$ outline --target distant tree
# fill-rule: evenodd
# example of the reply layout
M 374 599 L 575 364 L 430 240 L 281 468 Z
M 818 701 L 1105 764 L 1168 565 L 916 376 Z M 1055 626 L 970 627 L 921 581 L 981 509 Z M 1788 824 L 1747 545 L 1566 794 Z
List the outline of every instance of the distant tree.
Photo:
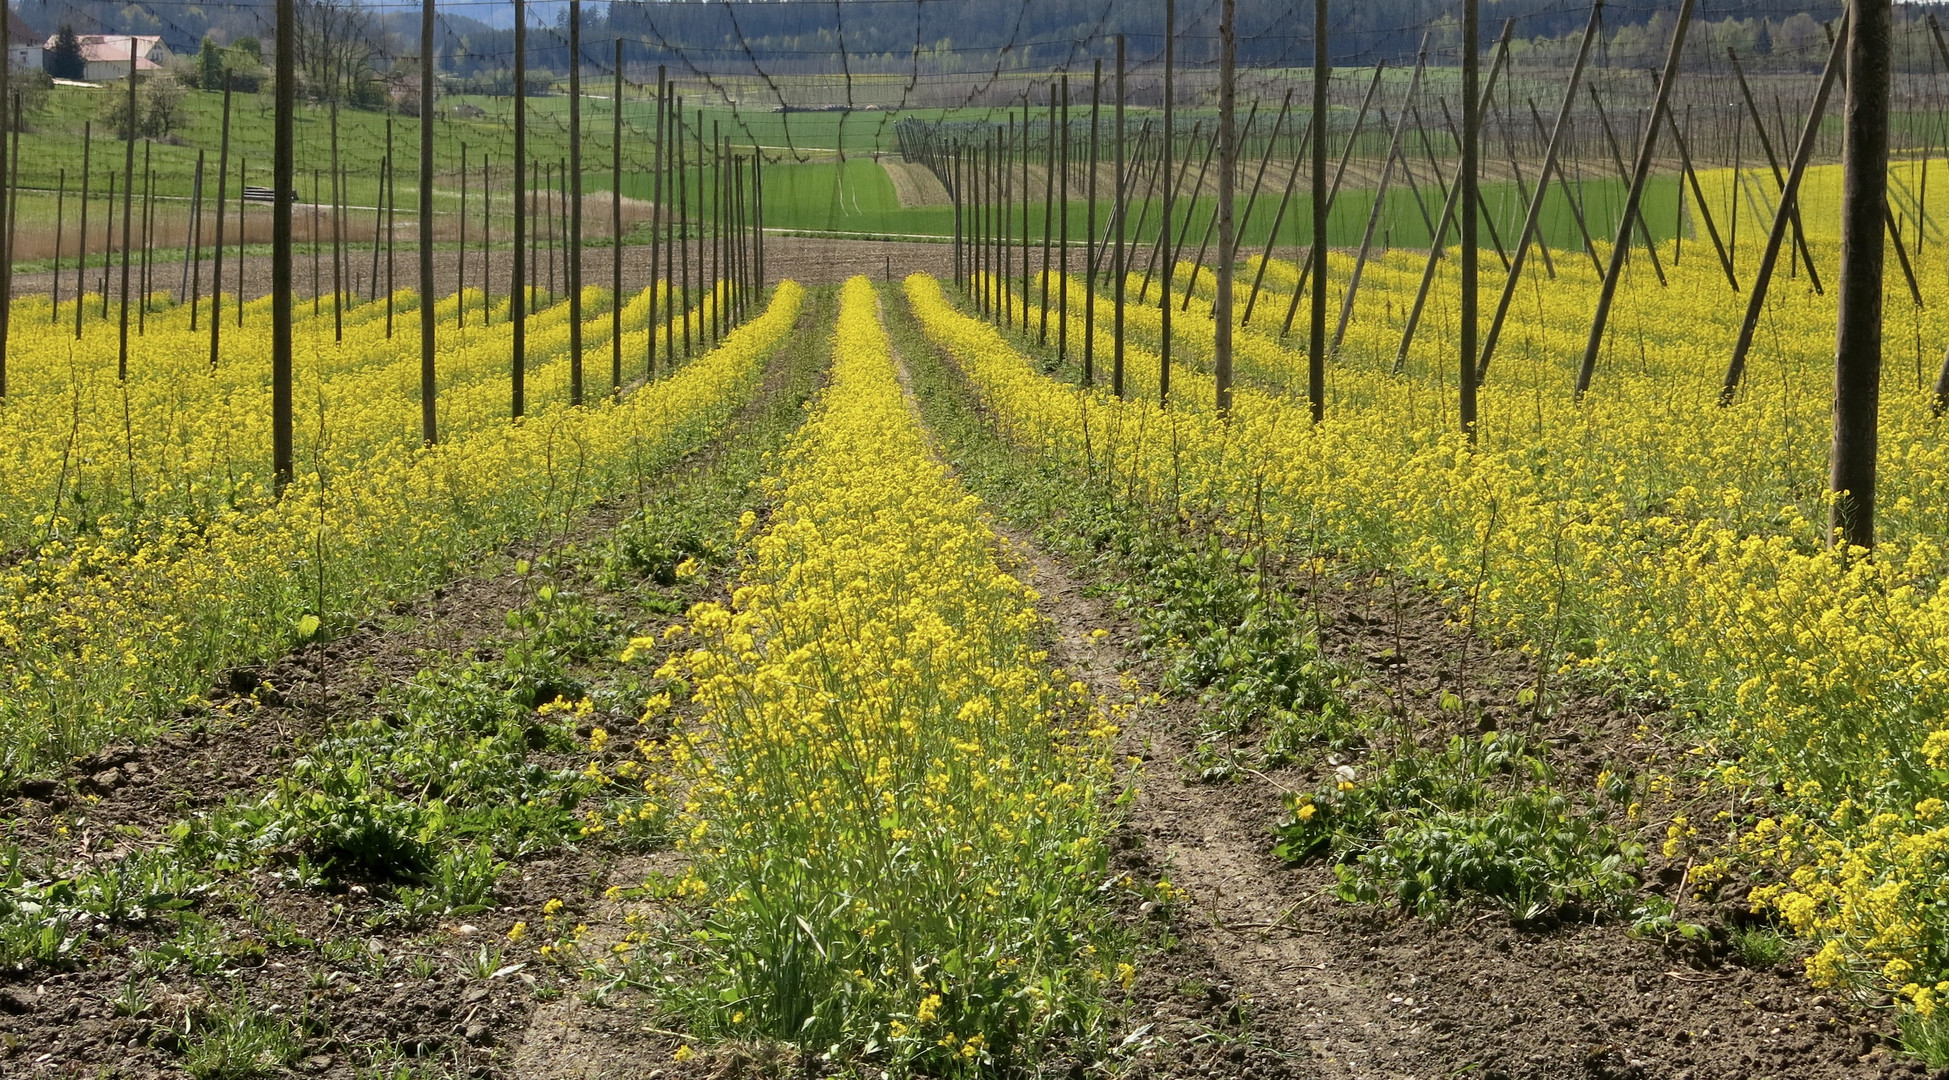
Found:
M 185 120 L 183 105 L 186 96 L 185 87 L 174 75 L 167 72 L 156 72 L 144 78 L 138 89 L 138 108 L 141 112 L 139 133 L 148 138 L 168 139 Z
M 202 39 L 196 64 L 197 88 L 206 91 L 214 91 L 222 89 L 226 72 L 222 50 L 211 37 L 206 36 Z
M 1752 51 L 1755 56 L 1767 56 L 1771 54 L 1773 46 L 1772 38 L 1764 19 L 1754 20 L 1759 24 L 1752 46 Z
M 248 56 L 259 64 L 264 62 L 261 43 L 257 38 L 248 36 L 237 39 L 232 45 L 232 49 Z
M 64 25 L 59 28 L 54 46 L 46 52 L 44 67 L 48 74 L 55 78 L 78 80 L 84 78 L 86 71 L 86 62 L 77 36 L 71 25 Z
M 313 101 L 365 105 L 384 104 L 385 88 L 377 67 L 378 58 L 388 42 L 372 11 L 353 0 L 296 0 L 296 57 L 306 93 Z
M 43 70 L 9 68 L 10 97 L 19 102 L 19 113 L 9 112 L 13 123 L 20 130 L 27 130 L 24 117 L 41 112 L 45 107 L 51 90 L 51 77 Z

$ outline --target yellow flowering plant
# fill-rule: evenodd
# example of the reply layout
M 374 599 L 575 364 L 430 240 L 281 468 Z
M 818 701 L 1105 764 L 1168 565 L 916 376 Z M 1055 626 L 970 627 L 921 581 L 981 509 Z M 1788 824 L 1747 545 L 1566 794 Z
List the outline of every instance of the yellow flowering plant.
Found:
M 855 1053 L 884 1052 L 903 1069 L 971 1075 L 1029 1055 L 1052 1039 L 1101 1039 L 1105 974 L 1124 947 L 1095 891 L 1104 877 L 1116 785 L 1096 704 L 1046 669 L 1033 592 L 1008 573 L 980 508 L 935 458 L 904 396 L 871 284 L 856 278 L 842 290 L 831 381 L 776 465 L 769 522 L 756 534 L 731 604 L 701 603 L 688 613 L 688 643 L 658 673 L 688 683 L 701 718 L 671 718 L 668 739 L 642 747 L 646 761 L 682 783 L 686 797 L 674 829 L 707 890 L 699 937 L 710 946 L 715 969 L 677 997 L 695 1032 L 712 1034 L 732 1001 L 747 1017 L 739 1030 Z

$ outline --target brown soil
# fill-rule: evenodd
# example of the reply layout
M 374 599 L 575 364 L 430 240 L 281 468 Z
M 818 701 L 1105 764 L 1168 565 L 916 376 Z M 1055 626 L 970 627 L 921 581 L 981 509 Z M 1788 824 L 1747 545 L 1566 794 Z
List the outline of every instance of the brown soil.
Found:
M 1318 760 L 1271 774 L 1247 770 L 1237 782 L 1201 782 L 1189 766 L 1201 729 L 1198 702 L 1179 700 L 1133 714 L 1119 750 L 1142 760 L 1139 793 L 1123 833 L 1122 867 L 1139 876 L 1166 876 L 1190 897 L 1172 916 L 1164 950 L 1141 965 L 1130 1016 L 1138 1076 L 1283 1077 L 1685 1078 L 1922 1076 L 1927 1070 L 1896 1055 L 1886 1019 L 1813 992 L 1791 963 L 1766 971 L 1739 967 L 1722 944 L 1672 948 L 1614 921 L 1518 925 L 1500 910 L 1464 910 L 1444 924 L 1332 898 L 1332 872 L 1318 863 L 1293 868 L 1270 852 L 1286 790 L 1313 789 L 1331 769 L 1323 749 Z M 1438 706 L 1444 692 L 1459 695 L 1484 727 L 1527 731 L 1545 742 L 1564 786 L 1591 788 L 1600 767 L 1645 769 L 1675 753 L 1657 733 L 1675 728 L 1661 704 L 1578 685 L 1544 684 L 1543 708 L 1516 705 L 1518 693 L 1537 684 L 1536 662 L 1520 650 L 1482 641 L 1458 625 L 1451 610 L 1413 584 L 1342 571 L 1319 578 L 1289 572 L 1283 580 L 1315 610 L 1322 651 L 1357 672 L 1356 706 L 1408 717 L 1438 738 L 1455 725 Z M 1052 661 L 1117 701 L 1123 672 L 1156 687 L 1159 664 L 1142 656 L 1137 625 L 1064 561 L 1045 552 L 1020 528 L 1002 524 L 1007 547 L 1018 555 L 1050 627 Z M 1743 904 L 1705 905 L 1683 894 L 1684 871 L 1653 852 L 1647 886 L 1672 898 L 1685 918 L 1722 926 L 1743 917 Z
M 114 1005 L 132 974 L 134 952 L 167 943 L 176 928 L 166 916 L 100 928 L 82 944 L 80 962 L 66 969 L 0 970 L 0 1075 L 179 1077 L 195 1019 L 242 993 L 256 1011 L 305 1018 L 313 1033 L 296 1073 L 351 1080 L 375 1048 L 395 1048 L 430 1075 L 521 1080 L 533 1075 L 518 1056 L 537 1008 L 574 999 L 578 983 L 560 971 L 508 959 L 491 979 L 474 971 L 479 950 L 506 947 L 506 933 L 517 920 L 540 926 L 543 904 L 560 897 L 566 918 L 598 924 L 608 883 L 638 883 L 650 863 L 593 846 L 554 849 L 514 861 L 495 889 L 495 908 L 476 915 L 420 923 L 369 922 L 383 910 L 376 889 L 310 890 L 284 886 L 262 869 L 222 876 L 221 894 L 198 902 L 196 913 L 257 946 L 204 977 L 175 972 L 159 981 L 149 1008 L 129 1017 Z M 514 563 L 602 537 L 634 508 L 609 501 L 592 507 L 565 535 L 519 544 L 485 557 L 475 572 L 396 607 L 337 640 L 304 648 L 265 666 L 233 670 L 210 690 L 208 708 L 182 718 L 183 731 L 141 746 L 114 746 L 78 761 L 65 775 L 29 782 L 0 800 L 5 840 L 23 848 L 30 867 L 81 867 L 161 845 L 169 826 L 209 810 L 262 797 L 303 747 L 347 722 L 373 716 L 382 693 L 432 665 L 495 657 L 508 612 L 528 603 L 534 580 L 514 573 Z M 633 593 L 613 593 L 571 571 L 569 584 L 625 625 L 661 625 L 668 617 L 642 610 Z M 680 468 L 703 469 L 736 437 L 741 418 Z M 274 942 L 259 930 L 267 913 L 315 946 Z M 748 417 L 787 385 L 784 365 L 776 362 Z M 543 753 L 530 758 L 537 767 L 559 769 L 583 763 Z M 721 577 L 684 590 L 718 595 L 728 588 Z M 800 334 L 822 332 L 809 303 Z
M 932 170 L 923 165 L 907 162 L 896 156 L 881 156 L 879 161 L 894 188 L 898 202 L 903 207 L 915 207 L 948 205 L 951 200 L 946 188 Z
M 1119 749 L 1142 760 L 1142 785 L 1120 837 L 1119 867 L 1143 878 L 1169 877 L 1189 898 L 1147 932 L 1156 946 L 1131 993 L 1126 1072 L 1132 1077 L 1639 1078 L 1924 1076 L 1892 1053 L 1885 1023 L 1815 994 L 1793 968 L 1745 970 L 1714 947 L 1672 950 L 1615 922 L 1518 926 L 1500 911 L 1466 910 L 1445 924 L 1332 900 L 1326 867 L 1285 865 L 1269 853 L 1284 790 L 1314 784 L 1325 760 L 1228 783 L 1198 782 L 1185 767 L 1201 728 L 1198 702 L 1179 700 L 1133 715 Z M 308 1012 L 335 1040 L 299 1065 L 300 1074 L 352 1078 L 354 1045 L 391 1044 L 455 1075 L 529 1080 L 794 1074 L 807 1065 L 759 1047 L 727 1047 L 679 1067 L 671 1059 L 683 1036 L 646 1025 L 643 1012 L 583 998 L 576 983 L 535 966 L 485 979 L 466 973 L 467 959 L 556 896 L 605 943 L 624 911 L 602 892 L 669 863 L 588 849 L 522 859 L 503 882 L 495 911 L 429 928 L 365 927 L 373 897 L 289 890 L 260 879 L 244 883 L 304 936 L 383 950 L 393 966 L 374 968 L 356 947 L 331 959 L 274 947 L 206 979 L 176 978 L 140 1016 L 117 1016 L 113 1006 L 130 966 L 123 943 L 91 938 L 86 964 L 65 972 L 0 972 L 0 1075 L 177 1076 L 187 1019 L 242 988 L 258 1006 Z M 234 672 L 212 691 L 212 711 L 188 734 L 95 754 L 57 782 L 32 786 L 0 806 L 9 840 L 61 866 L 108 858 L 159 840 L 158 830 L 199 810 L 259 795 L 294 750 L 344 720 L 368 714 L 376 695 L 439 656 L 467 657 L 486 647 L 526 588 L 505 566 L 527 546 L 332 643 L 306 648 L 265 668 Z M 1534 659 L 1458 630 L 1450 610 L 1408 582 L 1292 575 L 1287 583 L 1316 607 L 1324 651 L 1363 673 L 1355 693 L 1363 705 L 1440 726 L 1438 697 L 1457 692 L 1504 729 L 1534 726 L 1567 783 L 1617 760 L 1641 765 L 1672 753 L 1651 732 L 1671 727 L 1658 705 L 1572 684 L 1550 690 L 1543 716 L 1514 701 L 1535 679 Z M 1004 524 L 1005 544 L 1042 596 L 1054 662 L 1117 697 L 1124 671 L 1155 687 L 1158 670 L 1139 650 L 1137 624 L 1099 595 L 1092 580 Z M 600 506 L 577 529 L 585 537 L 610 529 L 627 508 Z M 1683 874 L 1655 859 L 1648 879 L 1676 895 Z M 1687 917 L 1723 923 L 1737 912 L 1684 900 Z M 163 936 L 159 921 L 122 934 L 128 944 L 152 948 Z M 205 912 L 234 926 L 242 917 L 234 894 Z M 433 977 L 407 976 L 403 957 L 431 960 Z

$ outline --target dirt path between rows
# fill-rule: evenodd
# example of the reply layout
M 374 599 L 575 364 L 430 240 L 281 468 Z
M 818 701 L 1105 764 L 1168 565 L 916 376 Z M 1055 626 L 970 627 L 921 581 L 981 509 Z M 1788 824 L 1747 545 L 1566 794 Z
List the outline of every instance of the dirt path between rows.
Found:
M 1518 927 L 1503 911 L 1466 908 L 1444 925 L 1334 898 L 1331 870 L 1317 863 L 1295 868 L 1272 856 L 1272 829 L 1284 816 L 1283 791 L 1314 787 L 1334 766 L 1324 747 L 1311 765 L 1214 782 L 1197 779 L 1188 765 L 1203 727 L 1198 701 L 1174 700 L 1133 712 L 1117 750 L 1142 762 L 1138 791 L 1123 831 L 1119 864 L 1135 876 L 1166 877 L 1186 894 L 1162 949 L 1144 959 L 1132 995 L 1128 1051 L 1137 1076 L 1420 1078 L 1449 1077 L 1617 1080 L 1926 1075 L 1920 1065 L 1894 1057 L 1885 1023 L 1816 994 L 1792 964 L 1760 972 L 1630 933 L 1618 922 Z M 1428 718 L 1451 689 L 1512 732 L 1533 722 L 1516 695 L 1534 680 L 1535 660 L 1516 648 L 1494 646 L 1458 629 L 1451 611 L 1420 588 L 1342 571 L 1336 576 L 1287 582 L 1315 610 L 1322 653 L 1361 674 L 1348 694 L 1360 707 Z M 1138 625 L 1065 561 L 1041 548 L 1025 523 L 992 522 L 1049 625 L 1051 661 L 1112 701 L 1130 697 L 1124 681 L 1134 675 L 1146 691 L 1157 687 L 1161 664 L 1142 655 Z M 1530 731 L 1550 743 L 1560 774 L 1588 782 L 1623 744 L 1676 722 L 1657 703 L 1624 700 L 1601 688 L 1567 686 L 1553 691 L 1556 709 Z M 1654 855 L 1649 874 L 1667 888 L 1680 877 Z

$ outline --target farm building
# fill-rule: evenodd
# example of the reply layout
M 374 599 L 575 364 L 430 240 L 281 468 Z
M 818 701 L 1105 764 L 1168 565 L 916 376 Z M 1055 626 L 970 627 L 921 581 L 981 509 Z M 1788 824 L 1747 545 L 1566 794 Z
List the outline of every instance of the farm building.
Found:
M 115 81 L 128 76 L 130 67 L 131 36 L 115 34 L 86 34 L 78 37 L 85 65 L 83 80 L 91 82 Z M 138 35 L 133 38 L 135 46 L 135 69 L 142 72 L 160 70 L 173 60 L 173 55 L 162 42 L 161 36 Z M 55 48 L 57 38 L 51 37 L 46 40 L 44 48 L 50 50 Z
M 40 35 L 16 12 L 10 9 L 8 13 L 9 47 L 8 62 L 11 70 L 37 70 L 42 67 L 44 53 Z

